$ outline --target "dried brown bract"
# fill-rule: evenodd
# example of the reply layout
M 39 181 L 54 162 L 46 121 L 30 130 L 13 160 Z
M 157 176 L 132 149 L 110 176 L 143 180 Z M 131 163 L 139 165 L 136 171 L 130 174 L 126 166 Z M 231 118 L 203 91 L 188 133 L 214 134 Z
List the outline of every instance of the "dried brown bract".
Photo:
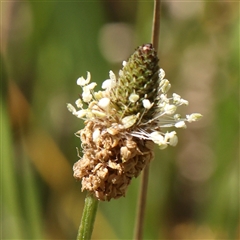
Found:
M 74 177 L 79 180 L 82 180 L 82 190 L 87 190 L 93 193 L 98 199 L 103 201 L 115 198 L 115 199 L 125 195 L 127 188 L 130 183 L 132 178 L 138 176 L 142 170 L 150 161 L 153 157 L 153 149 L 154 143 L 148 140 L 144 140 L 134 137 L 129 134 L 126 134 L 125 130 L 116 130 L 113 136 L 106 128 L 105 123 L 94 123 L 94 121 L 89 120 L 86 124 L 85 128 L 80 131 L 80 137 L 81 137 L 84 154 L 80 160 L 74 164 L 73 171 L 74 169 Z M 93 135 L 97 128 L 98 134 L 97 139 L 93 140 Z

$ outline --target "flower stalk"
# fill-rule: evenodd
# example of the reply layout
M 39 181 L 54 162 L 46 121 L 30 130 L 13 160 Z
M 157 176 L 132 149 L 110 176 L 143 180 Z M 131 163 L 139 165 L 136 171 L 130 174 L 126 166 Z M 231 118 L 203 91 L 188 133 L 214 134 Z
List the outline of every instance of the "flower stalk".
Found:
M 152 44 L 148 43 L 138 47 L 127 61 L 123 61 L 123 66 L 117 76 L 110 70 L 109 78 L 102 83 L 102 90 L 95 92 L 96 82 L 90 82 L 91 78 L 91 74 L 87 71 L 87 78 L 81 77 L 77 79 L 77 83 L 82 89 L 81 97 L 75 101 L 77 108 L 70 104 L 67 105 L 68 110 L 78 118 L 84 120 L 85 127 L 75 134 L 81 139 L 81 146 L 83 150 L 83 156 L 73 165 L 74 177 L 82 182 L 82 190 L 88 190 L 81 225 L 79 229 L 78 239 L 90 239 L 93 224 L 96 212 L 98 200 L 107 201 L 125 196 L 128 187 L 131 182 L 132 178 L 137 177 L 145 167 L 145 169 L 142 192 L 142 202 L 140 202 L 139 223 L 137 229 L 136 239 L 141 239 L 142 231 L 144 207 L 146 198 L 146 187 L 148 176 L 148 165 L 154 156 L 153 148 L 156 143 L 160 149 L 164 149 L 168 146 L 176 146 L 178 140 L 176 131 L 171 130 L 171 128 L 186 128 L 186 122 L 192 122 L 201 119 L 201 114 L 195 113 L 182 117 L 176 110 L 182 105 L 188 105 L 188 101 L 184 99 L 179 95 L 174 93 L 169 97 L 167 94 L 171 86 L 170 82 L 166 79 L 164 70 L 159 67 L 159 61 L 156 50 Z M 157 38 L 154 39 L 155 45 Z
M 92 194 L 88 193 L 85 199 L 85 202 L 82 217 L 81 223 L 78 231 L 77 240 L 90 240 L 91 238 L 92 233 L 95 219 L 98 206 L 98 202 L 99 202 Z
M 95 92 L 94 89 L 97 84 L 94 82 L 90 83 L 91 76 L 88 71 L 86 79 L 81 77 L 77 80 L 77 84 L 82 88 L 82 96 L 75 102 L 78 110 L 71 104 L 66 105 L 71 113 L 77 117 L 84 120 L 85 125 L 84 129 L 79 130 L 76 134 L 82 141 L 83 157 L 73 165 L 74 177 L 82 182 L 82 191 L 86 190 L 92 194 L 97 200 L 106 201 L 124 196 L 133 177 L 137 177 L 153 158 L 154 154 L 153 150 L 154 144 L 158 145 L 160 149 L 164 149 L 168 146 L 176 146 L 178 139 L 175 131 L 169 131 L 172 127 L 179 128 L 186 128 L 185 122 L 192 122 L 201 119 L 201 114 L 194 113 L 183 117 L 176 112 L 178 107 L 182 105 L 188 105 L 188 101 L 183 99 L 180 95 L 174 93 L 168 98 L 167 93 L 171 87 L 170 82 L 166 79 L 164 70 L 159 67 L 157 53 L 151 44 L 144 44 L 136 49 L 127 62 L 123 61 L 123 67 L 119 72 L 118 78 L 111 70 L 108 79 L 103 82 L 101 91 Z

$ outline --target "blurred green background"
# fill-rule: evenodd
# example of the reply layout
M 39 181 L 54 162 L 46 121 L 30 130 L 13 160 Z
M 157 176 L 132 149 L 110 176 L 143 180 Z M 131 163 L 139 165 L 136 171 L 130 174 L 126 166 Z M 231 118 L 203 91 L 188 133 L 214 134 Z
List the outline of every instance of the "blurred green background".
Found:
M 97 82 L 99 88 L 102 81 L 108 78 L 109 69 L 117 73 L 121 66 L 122 61 L 127 59 L 137 46 L 151 41 L 151 32 L 153 1 L 1 1 L 1 177 L 1 227 L 2 239 L 75 239 L 83 208 L 85 193 L 81 193 L 81 185 L 72 178 L 72 164 L 78 160 L 76 148 L 81 146 L 79 140 L 73 134 L 83 127 L 83 123 L 67 111 L 66 103 L 74 103 L 81 90 L 76 84 L 76 79 L 81 76 L 86 77 L 86 70 L 91 72 L 93 81 Z M 238 123 L 239 103 L 239 8 L 239 3 L 227 1 L 211 2 L 204 1 L 188 2 L 164 1 L 162 5 L 159 50 L 160 66 L 166 71 L 166 76 L 172 83 L 171 92 L 176 92 L 189 101 L 190 106 L 180 108 L 182 114 L 196 112 L 201 112 L 205 116 L 201 121 L 192 124 L 185 130 L 178 130 L 179 142 L 177 147 L 160 151 L 156 149 L 155 158 L 151 164 L 144 234 L 144 239 L 239 239 L 239 127 Z M 92 239 L 132 239 L 139 183 L 139 179 L 134 179 L 125 198 L 100 203 Z

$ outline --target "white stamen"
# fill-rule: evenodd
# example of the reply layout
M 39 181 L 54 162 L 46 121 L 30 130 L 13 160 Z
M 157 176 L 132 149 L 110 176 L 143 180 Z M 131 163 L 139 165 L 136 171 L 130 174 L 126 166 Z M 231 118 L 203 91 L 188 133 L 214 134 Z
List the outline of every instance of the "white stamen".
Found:
M 112 70 L 111 71 L 110 69 L 109 74 L 110 79 L 116 81 L 116 76 Z
M 202 115 L 198 113 L 194 113 L 190 115 L 186 115 L 187 121 L 190 123 L 194 121 L 197 121 L 201 119 L 202 117 Z
M 82 118 L 86 116 L 87 112 L 87 110 L 83 109 L 82 109 L 78 111 L 73 115 L 75 115 L 79 118 Z
M 110 89 L 111 88 L 111 84 L 112 80 L 110 79 L 105 80 L 102 84 L 102 89 Z
M 83 101 L 87 103 L 91 101 L 92 97 L 92 96 L 88 88 L 84 89 L 83 90 L 82 97 Z
M 170 143 L 169 144 L 169 145 L 174 146 L 176 146 L 178 142 L 178 139 L 175 131 L 169 132 L 171 133 L 167 132 L 165 135 L 165 141 Z
M 83 106 L 82 100 L 81 99 L 77 99 L 75 102 L 75 104 L 76 104 L 78 108 L 82 108 Z
M 133 103 L 137 102 L 138 98 L 139 100 L 139 95 L 138 95 L 134 93 L 132 93 L 129 97 L 129 101 Z
M 126 66 L 127 62 L 125 61 L 122 62 L 123 67 Z
M 162 88 L 161 89 L 163 93 L 167 93 L 170 88 L 171 88 L 171 84 L 170 83 L 167 79 L 163 79 L 161 82 L 162 84 Z
M 165 76 L 165 71 L 164 70 L 160 68 L 159 71 L 159 77 L 161 81 Z
M 94 86 L 97 86 L 97 83 L 95 82 L 93 82 L 91 83 L 86 86 L 84 86 L 90 90 L 92 90 L 96 87 Z
M 72 104 L 67 104 L 67 109 L 73 114 L 77 113 L 76 112 L 75 106 L 74 108 Z
M 178 122 L 174 125 L 176 128 L 186 128 L 186 125 L 184 121 L 180 121 Z
M 167 104 L 166 105 L 164 108 L 164 110 L 167 115 L 171 115 L 174 114 L 177 108 L 175 105 Z
M 98 105 L 100 107 L 104 109 L 107 109 L 108 108 L 110 103 L 110 99 L 108 98 L 103 98 L 99 100 Z
M 124 128 L 127 129 L 133 126 L 136 122 L 139 116 L 139 114 L 135 115 L 131 115 L 123 118 L 122 121 Z
M 181 115 L 180 114 L 176 114 L 173 116 L 174 120 L 179 121 L 181 117 Z
M 90 72 L 87 72 L 87 78 L 85 79 L 82 77 L 78 78 L 77 81 L 77 85 L 84 86 L 90 82 L 91 76 Z
M 153 102 L 152 104 L 148 99 L 144 99 L 143 102 L 142 100 L 144 108 L 149 109 L 153 106 Z

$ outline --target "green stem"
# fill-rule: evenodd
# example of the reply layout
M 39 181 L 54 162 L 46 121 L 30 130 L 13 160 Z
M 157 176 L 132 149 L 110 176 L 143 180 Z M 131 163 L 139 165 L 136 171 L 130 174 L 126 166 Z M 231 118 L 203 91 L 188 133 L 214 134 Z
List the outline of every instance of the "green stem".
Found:
M 99 202 L 92 194 L 88 193 L 87 194 L 85 200 L 85 204 L 84 206 L 83 213 L 80 226 L 79 227 L 77 238 L 77 240 L 90 240 L 92 235 L 93 227 L 95 219 L 98 206 L 98 202 Z

